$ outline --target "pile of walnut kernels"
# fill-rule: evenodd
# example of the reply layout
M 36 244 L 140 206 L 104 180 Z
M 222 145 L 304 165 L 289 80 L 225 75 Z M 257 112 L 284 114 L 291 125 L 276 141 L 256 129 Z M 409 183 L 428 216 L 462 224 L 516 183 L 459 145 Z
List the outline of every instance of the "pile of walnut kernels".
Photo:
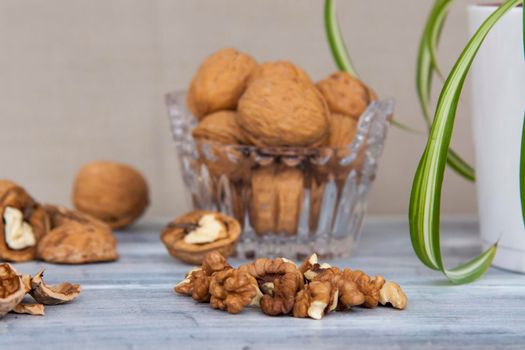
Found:
M 303 318 L 309 317 L 318 320 L 322 319 L 324 315 L 334 311 L 344 311 L 356 306 L 374 308 L 380 305 L 390 305 L 397 309 L 404 309 L 407 305 L 407 297 L 397 283 L 384 280 L 381 276 L 371 277 L 359 270 L 341 269 L 325 264 L 319 264 L 315 254 L 302 263 L 299 267 L 289 260 L 283 258 L 271 259 L 258 259 L 251 263 L 242 265 L 238 268 L 233 268 L 220 253 L 213 252 L 206 255 L 201 266 L 188 272 L 185 279 L 174 287 L 177 293 L 190 296 L 198 302 L 209 302 L 212 308 L 223 310 L 233 314 L 239 313 L 247 306 L 259 307 L 264 314 L 272 316 L 292 314 L 294 317 Z

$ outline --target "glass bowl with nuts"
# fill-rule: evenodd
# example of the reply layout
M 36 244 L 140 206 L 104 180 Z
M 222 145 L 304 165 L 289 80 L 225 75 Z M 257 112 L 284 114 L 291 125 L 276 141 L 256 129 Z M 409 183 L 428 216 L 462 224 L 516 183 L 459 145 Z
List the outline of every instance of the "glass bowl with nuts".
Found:
M 188 90 L 171 93 L 166 96 L 171 127 L 177 150 L 188 199 L 195 210 L 218 211 L 235 218 L 241 223 L 242 231 L 236 249 L 239 256 L 249 258 L 286 255 L 302 259 L 315 252 L 325 258 L 341 257 L 349 254 L 354 246 L 361 230 L 369 191 L 376 175 L 378 162 L 383 149 L 393 110 L 393 100 L 380 100 L 372 89 L 356 78 L 345 72 L 337 72 L 314 84 L 305 71 L 288 61 L 269 62 L 260 64 L 247 54 L 227 47 L 206 58 L 195 75 Z

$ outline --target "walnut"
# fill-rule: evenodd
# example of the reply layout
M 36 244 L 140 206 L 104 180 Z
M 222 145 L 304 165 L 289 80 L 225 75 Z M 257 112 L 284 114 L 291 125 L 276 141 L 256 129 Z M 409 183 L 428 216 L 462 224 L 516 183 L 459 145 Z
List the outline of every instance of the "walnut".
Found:
M 326 103 L 323 98 L 314 86 L 303 81 L 281 78 L 271 78 L 267 79 L 257 79 L 250 84 L 239 101 L 238 110 L 238 122 L 240 127 L 251 142 L 258 147 L 275 146 L 291 146 L 298 147 L 318 145 L 323 143 L 327 137 L 329 125 L 328 118 L 329 114 Z
M 31 287 L 30 294 L 38 303 L 46 305 L 56 305 L 69 302 L 77 298 L 80 294 L 81 290 L 80 285 L 67 282 L 55 285 L 46 285 L 43 279 L 43 269 L 31 278 Z
M 225 48 L 211 55 L 201 64 L 190 85 L 187 99 L 187 103 L 190 110 L 199 120 L 211 113 L 221 110 L 235 110 L 239 99 L 245 90 L 248 77 L 257 65 L 256 61 L 248 55 L 231 48 Z
M 161 239 L 164 244 L 172 256 L 190 264 L 200 264 L 208 253 L 216 251 L 226 257 L 232 255 L 235 249 L 235 246 L 240 236 L 241 230 L 240 224 L 233 218 L 220 213 L 205 211 L 195 211 L 177 218 L 167 225 L 161 233 Z
M 192 132 L 193 138 L 200 140 L 212 141 L 227 145 L 249 144 L 249 140 L 244 135 L 237 123 L 237 112 L 233 111 L 219 111 L 209 115 L 204 119 L 200 121 L 196 128 Z
M 46 204 L 42 206 L 48 217 L 50 225 L 49 228 L 51 230 L 70 222 L 75 222 L 81 224 L 94 226 L 101 229 L 106 230 L 111 230 L 111 228 L 105 223 L 88 214 L 66 208 L 66 207 L 55 205 Z
M 313 279 L 313 281 L 317 281 L 330 282 L 333 287 L 338 290 L 338 310 L 345 310 L 355 306 L 361 305 L 365 303 L 365 295 L 360 290 L 357 284 L 352 280 L 344 277 L 344 275 L 340 269 L 335 267 L 326 267 L 323 269 L 319 269 L 318 272 Z
M 193 299 L 200 302 L 208 302 L 211 296 L 209 292 L 210 277 L 216 272 L 227 270 L 232 268 L 221 254 L 217 252 L 210 252 L 204 258 L 201 267 L 190 270 L 186 275 L 185 279 L 175 286 L 175 292 L 185 295 L 192 296 Z
M 330 117 L 330 130 L 328 139 L 327 144 L 328 147 L 339 148 L 343 148 L 351 145 L 354 139 L 357 132 L 357 120 L 346 116 L 341 114 L 333 113 Z
M 338 289 L 328 281 L 314 281 L 304 286 L 303 290 L 299 291 L 296 296 L 295 303 L 293 310 L 293 316 L 300 318 L 310 317 L 319 321 L 327 313 L 333 311 L 337 308 L 338 298 Z
M 311 80 L 308 74 L 302 69 L 292 63 L 288 61 L 278 61 L 274 62 L 268 62 L 261 64 L 255 68 L 250 76 L 248 81 L 248 85 L 256 80 L 263 79 L 286 79 L 304 82 L 304 83 L 311 84 Z
M 66 264 L 81 264 L 116 260 L 118 256 L 116 252 L 116 240 L 109 228 L 70 220 L 66 220 L 63 224 L 53 229 L 45 236 L 40 241 L 37 248 L 37 257 L 42 260 L 53 263 Z
M 365 307 L 370 308 L 374 308 L 378 305 L 380 297 L 380 291 L 386 281 L 381 276 L 377 276 L 373 278 L 367 275 L 363 272 L 358 270 L 353 271 L 350 269 L 344 269 L 342 272 L 342 278 L 347 281 L 351 281 L 356 284 L 360 292 L 364 295 L 365 299 L 363 305 Z
M 131 224 L 143 214 L 149 203 L 148 185 L 143 175 L 135 169 L 127 165 L 109 161 L 96 161 L 85 165 L 80 169 L 75 179 L 73 190 L 73 202 L 76 209 L 97 218 L 106 223 L 112 228 L 122 228 Z
M 45 314 L 45 308 L 43 304 L 29 304 L 21 303 L 16 306 L 15 307 L 11 312 L 19 314 L 26 314 L 31 315 L 44 316 Z
M 304 275 L 304 278 L 308 281 L 313 281 L 320 273 L 333 268 L 329 264 L 325 263 L 319 263 L 317 254 L 314 253 L 307 259 L 303 262 L 299 268 L 300 272 Z
M 326 100 L 330 110 L 333 113 L 340 113 L 357 120 L 363 114 L 370 102 L 370 98 L 368 89 L 366 85 L 348 73 L 344 72 L 336 72 L 318 83 L 317 86 Z
M 388 304 L 397 309 L 401 309 L 401 310 L 406 308 L 408 302 L 407 298 L 405 294 L 399 285 L 393 282 L 388 281 L 384 283 L 384 284 L 379 293 L 379 302 L 384 306 Z
M 39 204 L 35 202 L 27 192 L 21 187 L 12 182 L 3 180 L 0 183 L 0 259 L 8 261 L 21 262 L 31 260 L 35 258 L 37 244 L 47 232 L 49 224 L 49 220 L 46 213 Z
M 252 175 L 251 183 L 250 214 L 250 222 L 255 231 L 259 234 L 271 232 L 293 235 L 297 233 L 304 195 L 304 179 L 303 172 L 299 169 L 287 167 L 277 168 L 271 166 L 267 166 L 254 171 Z
M 239 313 L 245 307 L 251 304 L 257 304 L 260 299 L 260 293 L 256 279 L 245 270 L 227 269 L 213 274 L 211 278 L 209 290 L 211 295 L 210 304 L 213 308 L 227 311 L 233 314 Z
M 14 268 L 9 264 L 3 262 L 0 266 L 0 318 L 1 318 L 14 309 L 23 299 L 26 293 L 24 285 L 20 276 Z
M 304 287 L 303 278 L 301 273 L 294 264 L 280 258 L 276 259 L 258 259 L 253 263 L 241 266 L 238 270 L 247 272 L 256 279 L 260 289 L 264 294 L 260 300 L 260 305 L 261 309 L 265 314 L 273 316 L 277 315 L 290 313 L 294 305 L 296 293 Z

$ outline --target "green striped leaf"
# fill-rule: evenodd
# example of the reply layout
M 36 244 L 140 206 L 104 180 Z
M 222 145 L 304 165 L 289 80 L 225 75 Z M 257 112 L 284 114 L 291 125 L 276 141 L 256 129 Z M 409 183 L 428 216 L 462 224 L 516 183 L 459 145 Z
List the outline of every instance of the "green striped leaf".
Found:
M 523 0 L 506 0 L 479 28 L 469 42 L 454 66 L 447 79 L 441 92 L 432 124 L 428 141 L 415 175 L 410 199 L 409 218 L 411 239 L 414 250 L 421 261 L 431 269 L 442 271 L 451 282 L 459 284 L 472 282 L 484 274 L 489 267 L 496 253 L 497 244 L 493 245 L 482 254 L 466 263 L 451 269 L 446 268 L 442 259 L 440 243 L 440 212 L 442 187 L 458 104 L 466 77 L 474 59 L 486 36 L 501 17 L 514 7 L 520 4 Z
M 521 133 L 521 145 L 520 168 L 520 190 L 521 210 L 521 215 L 523 218 L 523 223 L 525 226 L 525 115 L 523 115 L 523 127 Z M 524 48 L 525 46 L 525 38 L 524 40 Z M 524 29 L 525 27 L 525 20 L 524 22 Z
M 437 61 L 436 52 L 443 27 L 447 17 L 450 6 L 454 0 L 436 0 L 427 20 L 420 42 L 418 53 L 417 63 L 416 82 L 418 95 L 424 118 L 429 128 L 431 127 L 432 121 L 430 113 L 431 95 L 431 90 L 433 78 L 435 72 L 442 76 L 442 73 Z M 475 170 L 454 151 L 450 150 L 447 160 L 448 166 L 461 176 L 470 181 L 475 181 Z
M 336 13 L 336 9 L 335 0 L 326 0 L 325 2 L 324 13 L 326 34 L 332 55 L 339 70 L 347 72 L 357 77 L 356 69 L 355 71 L 343 38 L 340 29 Z

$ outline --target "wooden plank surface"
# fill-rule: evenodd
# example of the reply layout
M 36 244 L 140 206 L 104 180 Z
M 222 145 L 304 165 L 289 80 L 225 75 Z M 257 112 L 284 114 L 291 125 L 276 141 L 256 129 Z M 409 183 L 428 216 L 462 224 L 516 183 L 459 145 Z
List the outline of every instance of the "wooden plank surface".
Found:
M 449 286 L 440 274 L 430 271 L 416 259 L 411 249 L 406 223 L 400 220 L 371 218 L 366 223 L 359 247 L 349 259 L 332 261 L 335 265 L 362 269 L 371 274 L 380 274 L 401 284 L 409 298 L 409 308 L 403 312 L 387 308 L 371 310 L 357 308 L 349 312 L 331 314 L 321 321 L 283 317 L 271 318 L 252 308 L 235 316 L 211 309 L 207 304 L 197 304 L 190 298 L 175 295 L 172 290 L 174 284 L 181 280 L 188 267 L 169 257 L 159 239 L 160 223 L 142 224 L 125 233 L 118 233 L 120 260 L 115 263 L 78 266 L 63 266 L 34 263 L 16 264 L 20 272 L 33 273 L 45 266 L 48 283 L 66 280 L 82 284 L 83 291 L 80 298 L 71 304 L 46 308 L 45 318 L 10 314 L 0 320 L 0 349 L 160 349 L 275 349 L 288 348 L 311 349 L 408 349 L 412 348 L 445 349 L 460 347 L 469 349 L 510 348 L 523 349 L 525 345 L 525 276 L 493 269 L 479 282 L 466 286 Z M 447 263 L 452 265 L 480 252 L 476 221 L 468 220 L 454 220 L 443 223 L 443 249 Z

